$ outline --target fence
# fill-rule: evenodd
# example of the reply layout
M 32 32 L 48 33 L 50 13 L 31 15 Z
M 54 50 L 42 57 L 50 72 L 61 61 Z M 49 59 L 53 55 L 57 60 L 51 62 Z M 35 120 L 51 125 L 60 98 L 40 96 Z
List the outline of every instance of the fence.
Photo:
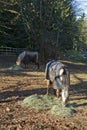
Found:
M 23 51 L 28 49 L 26 48 L 18 48 L 6 47 L 0 47 L 0 55 L 5 55 L 7 56 L 10 55 L 8 56 L 13 55 L 17 55 Z

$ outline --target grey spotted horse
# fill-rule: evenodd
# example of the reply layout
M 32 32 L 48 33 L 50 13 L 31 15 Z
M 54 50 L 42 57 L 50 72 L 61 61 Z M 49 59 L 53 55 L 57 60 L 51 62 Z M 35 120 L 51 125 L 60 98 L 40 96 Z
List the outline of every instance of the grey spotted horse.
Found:
M 52 86 L 56 92 L 56 96 L 58 97 L 60 96 L 60 92 L 61 92 L 62 100 L 62 105 L 65 106 L 66 106 L 67 102 L 68 102 L 69 94 L 70 79 L 70 73 L 68 67 L 62 63 L 58 61 L 54 60 L 51 61 L 46 64 L 45 75 L 46 73 L 47 87 L 47 95 L 49 92 L 49 88 Z

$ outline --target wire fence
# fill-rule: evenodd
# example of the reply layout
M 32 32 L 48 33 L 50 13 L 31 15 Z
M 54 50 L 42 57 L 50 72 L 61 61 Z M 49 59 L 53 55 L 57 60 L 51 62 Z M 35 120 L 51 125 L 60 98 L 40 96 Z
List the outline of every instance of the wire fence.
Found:
M 0 47 L 0 55 L 7 55 L 5 56 L 17 55 L 26 50 L 28 49 L 26 48 L 18 48 L 6 47 Z

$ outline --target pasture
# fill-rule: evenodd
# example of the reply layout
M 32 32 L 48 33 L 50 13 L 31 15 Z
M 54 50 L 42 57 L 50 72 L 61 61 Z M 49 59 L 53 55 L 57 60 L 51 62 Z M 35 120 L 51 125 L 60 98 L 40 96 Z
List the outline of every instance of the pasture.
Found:
M 67 61 L 61 61 L 63 62 L 69 66 L 71 75 L 70 76 L 71 85 L 69 90 L 70 98 L 69 100 L 76 110 L 76 112 L 73 116 L 69 117 L 65 116 L 61 117 L 53 115 L 49 112 L 49 110 L 38 111 L 30 108 L 26 108 L 21 106 L 21 101 L 27 97 L 34 94 L 43 95 L 45 95 L 46 91 L 46 87 L 45 74 L 44 72 L 45 68 L 45 64 L 41 64 L 39 71 L 35 65 L 30 64 L 30 68 L 18 71 L 8 70 L 9 67 L 15 64 L 16 58 L 15 56 L 6 57 L 0 56 L 0 130 L 49 130 L 87 130 L 87 64 L 82 63 L 78 63 Z

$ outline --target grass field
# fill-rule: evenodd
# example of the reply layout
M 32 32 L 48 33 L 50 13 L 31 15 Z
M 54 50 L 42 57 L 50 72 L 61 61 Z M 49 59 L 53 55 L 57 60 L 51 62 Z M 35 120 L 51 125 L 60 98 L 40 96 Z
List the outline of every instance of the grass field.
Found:
M 2 129 L 9 130 L 87 130 L 87 64 L 83 63 L 78 63 L 67 61 L 60 61 L 63 62 L 69 66 L 70 72 L 70 88 L 69 93 L 70 97 L 69 99 L 71 104 L 73 105 L 77 112 L 72 116 L 71 117 L 65 116 L 61 117 L 53 115 L 49 110 L 38 111 L 31 108 L 21 107 L 21 103 L 25 98 L 34 94 L 43 95 L 45 95 L 46 91 L 46 87 L 45 74 L 44 72 L 45 68 L 45 64 L 41 64 L 40 68 L 38 71 L 36 66 L 31 64 L 29 68 L 28 69 L 20 70 L 21 71 L 9 70 L 8 68 L 15 64 L 15 57 L 0 57 L 0 130 L 4 130 Z

